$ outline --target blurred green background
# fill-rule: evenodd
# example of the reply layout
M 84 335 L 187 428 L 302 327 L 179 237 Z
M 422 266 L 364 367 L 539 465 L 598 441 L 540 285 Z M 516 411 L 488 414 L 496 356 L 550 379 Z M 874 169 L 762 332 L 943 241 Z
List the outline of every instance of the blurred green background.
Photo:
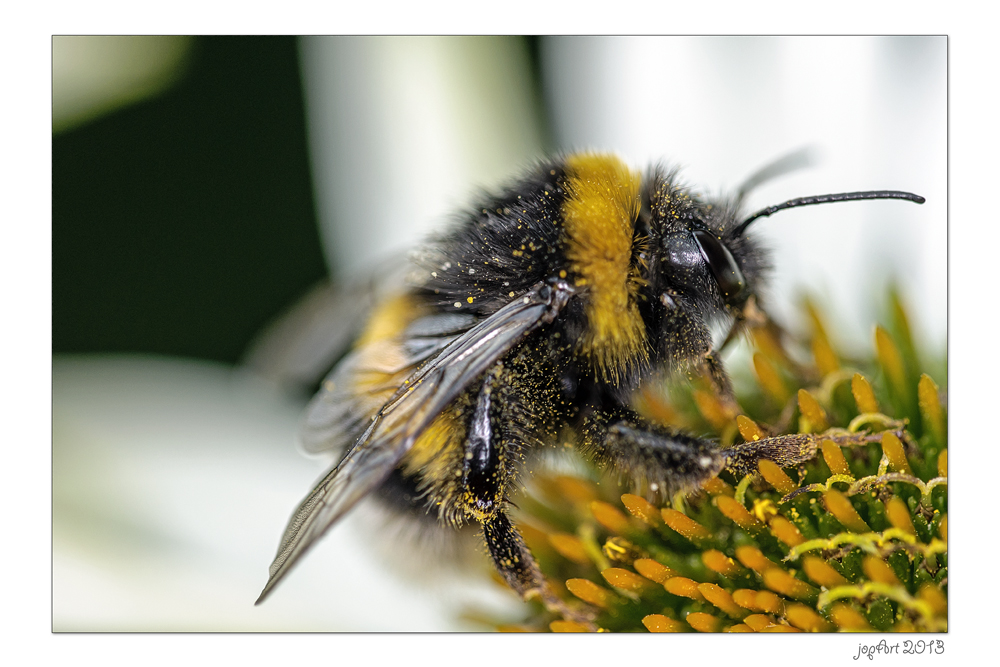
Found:
M 53 134 L 53 353 L 140 352 L 236 362 L 254 334 L 328 272 L 319 243 L 310 177 L 298 52 L 294 37 L 197 37 L 191 42 L 176 83 L 160 95 L 114 111 L 95 120 Z

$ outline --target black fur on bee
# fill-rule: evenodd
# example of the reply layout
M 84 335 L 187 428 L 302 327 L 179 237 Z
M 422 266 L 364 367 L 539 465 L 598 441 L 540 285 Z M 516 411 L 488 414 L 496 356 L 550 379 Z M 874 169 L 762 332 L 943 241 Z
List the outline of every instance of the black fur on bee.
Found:
M 751 309 L 759 309 L 759 294 L 770 267 L 766 253 L 747 231 L 750 223 L 784 208 L 853 199 L 898 198 L 922 202 L 920 197 L 890 190 L 801 198 L 748 216 L 741 210 L 742 192 L 731 199 L 705 200 L 678 183 L 675 173 L 654 167 L 644 177 L 610 154 L 573 154 L 539 165 L 500 192 L 483 198 L 419 256 L 420 279 L 375 310 L 352 351 L 335 367 L 309 409 L 303 439 L 308 450 L 333 452 L 339 461 L 293 514 L 259 603 L 311 545 L 362 498 L 373 493 L 453 527 L 478 523 L 495 566 L 508 584 L 524 597 L 539 595 L 549 606 L 560 606 L 505 511 L 527 457 L 571 430 L 582 454 L 642 486 L 670 494 L 694 489 L 723 470 L 750 472 L 761 457 L 792 466 L 815 455 L 815 444 L 795 436 L 776 437 L 723 449 L 717 443 L 649 421 L 632 407 L 633 395 L 646 382 L 685 370 L 705 373 L 721 400 L 735 415 L 737 406 L 729 378 L 712 343 L 711 326 L 728 323 L 737 332 Z

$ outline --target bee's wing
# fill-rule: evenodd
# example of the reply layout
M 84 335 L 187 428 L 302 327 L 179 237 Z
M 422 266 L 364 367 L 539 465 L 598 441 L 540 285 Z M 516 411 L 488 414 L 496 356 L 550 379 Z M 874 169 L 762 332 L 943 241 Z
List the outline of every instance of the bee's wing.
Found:
M 316 384 L 349 346 L 358 333 L 358 326 L 382 299 L 403 289 L 413 268 L 404 258 L 393 256 L 369 274 L 336 284 L 324 281 L 316 285 L 285 312 L 265 327 L 253 340 L 244 355 L 241 363 L 262 376 L 290 388 L 307 388 Z
M 363 345 L 345 356 L 323 382 L 321 391 L 310 402 L 301 433 L 302 446 L 310 453 L 330 452 L 339 460 L 353 447 L 370 424 L 373 416 L 377 414 L 399 387 L 422 364 L 438 354 L 461 335 L 476 324 L 477 318 L 472 314 L 434 313 L 417 319 L 406 328 L 400 339 L 380 340 Z
M 410 377 L 376 415 L 357 443 L 306 498 L 295 512 L 284 534 L 276 556 L 269 569 L 269 579 L 256 603 L 261 602 L 302 555 L 328 530 L 330 526 L 362 498 L 382 483 L 435 417 L 479 376 L 488 369 L 525 335 L 555 318 L 574 291 L 568 284 L 561 282 L 554 285 L 539 283 L 521 297 L 484 319 L 451 342 Z

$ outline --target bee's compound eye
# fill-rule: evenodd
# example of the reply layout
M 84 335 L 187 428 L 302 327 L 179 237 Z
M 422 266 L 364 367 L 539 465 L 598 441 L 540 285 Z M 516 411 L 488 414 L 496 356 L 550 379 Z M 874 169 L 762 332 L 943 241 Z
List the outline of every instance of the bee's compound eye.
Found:
M 693 235 L 700 248 L 701 252 L 711 271 L 726 302 L 731 303 L 738 301 L 746 287 L 744 277 L 730 251 L 712 233 L 702 230 L 694 230 Z

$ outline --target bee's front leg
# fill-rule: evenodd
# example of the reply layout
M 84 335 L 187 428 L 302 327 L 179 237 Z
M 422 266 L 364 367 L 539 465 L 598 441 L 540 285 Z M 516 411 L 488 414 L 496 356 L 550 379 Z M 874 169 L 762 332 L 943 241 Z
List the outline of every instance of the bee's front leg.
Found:
M 610 408 L 597 408 L 584 419 L 582 450 L 600 465 L 609 467 L 629 477 L 639 486 L 646 486 L 651 492 L 671 495 L 679 491 L 693 490 L 705 481 L 715 476 L 725 467 L 726 457 L 724 451 L 714 442 L 652 423 L 628 408 L 618 406 Z
M 732 383 L 722 363 L 717 351 L 710 349 L 702 355 L 702 364 L 706 374 L 712 385 L 717 397 L 731 419 L 742 412 L 735 395 Z
M 756 473 L 761 460 L 769 460 L 784 468 L 801 464 L 815 458 L 823 441 L 828 440 L 839 446 L 860 446 L 881 441 L 883 434 L 879 432 L 833 433 L 792 434 L 775 436 L 755 441 L 737 444 L 725 450 L 726 468 L 738 478 L 748 474 Z M 902 430 L 895 432 L 897 436 L 903 436 Z
M 711 332 L 702 320 L 695 306 L 679 293 L 668 289 L 660 298 L 662 321 L 661 355 L 668 363 L 676 368 L 692 368 L 703 374 L 709 381 L 724 410 L 733 418 L 741 412 L 729 377 L 720 358 L 718 351 L 714 349 Z M 730 333 L 731 338 L 742 328 L 738 318 Z M 728 338 L 719 349 L 730 342 Z

